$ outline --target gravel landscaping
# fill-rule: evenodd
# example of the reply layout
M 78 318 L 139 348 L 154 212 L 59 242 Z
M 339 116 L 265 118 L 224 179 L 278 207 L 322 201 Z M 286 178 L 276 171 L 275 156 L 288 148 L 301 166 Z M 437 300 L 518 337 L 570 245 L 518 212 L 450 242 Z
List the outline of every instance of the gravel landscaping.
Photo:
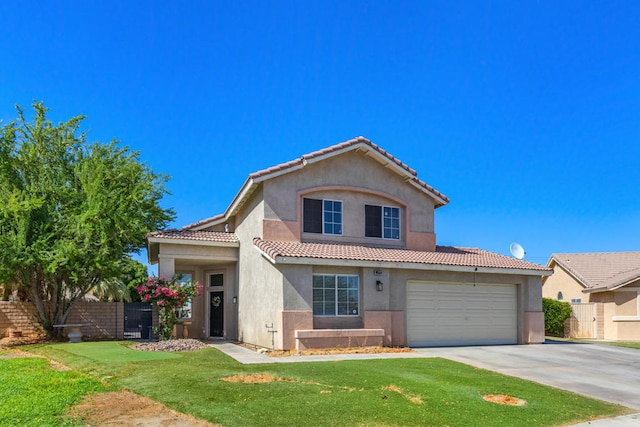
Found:
M 195 339 L 173 339 L 171 340 L 166 340 L 154 342 L 142 343 L 137 344 L 131 347 L 132 349 L 146 351 L 167 351 L 171 352 L 194 351 L 209 347 L 205 344 Z

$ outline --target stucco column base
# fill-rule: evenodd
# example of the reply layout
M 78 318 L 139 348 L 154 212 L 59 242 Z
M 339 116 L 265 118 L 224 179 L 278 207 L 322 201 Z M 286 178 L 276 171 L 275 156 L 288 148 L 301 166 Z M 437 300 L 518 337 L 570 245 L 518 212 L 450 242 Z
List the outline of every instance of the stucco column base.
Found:
M 404 326 L 404 311 L 365 311 L 364 316 L 364 329 L 383 329 L 385 332 L 383 339 L 383 346 L 402 346 L 406 345 L 406 340 Z
M 524 325 L 524 336 L 525 342 L 522 344 L 537 344 L 545 342 L 545 335 L 544 314 L 541 310 L 540 312 L 525 312 Z
M 282 331 L 279 335 L 280 338 L 277 344 L 278 349 L 285 350 L 296 349 L 296 343 L 295 330 L 306 330 L 313 329 L 313 312 L 309 310 L 284 310 L 279 313 L 278 326 L 278 331 Z

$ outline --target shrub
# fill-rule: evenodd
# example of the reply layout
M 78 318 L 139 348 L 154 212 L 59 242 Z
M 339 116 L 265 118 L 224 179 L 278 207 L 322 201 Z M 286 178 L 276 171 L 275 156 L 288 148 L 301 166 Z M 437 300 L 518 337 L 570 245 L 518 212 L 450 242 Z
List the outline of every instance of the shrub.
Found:
M 181 307 L 191 298 L 195 296 L 201 296 L 203 287 L 200 283 L 189 280 L 182 280 L 183 275 L 177 275 L 169 280 L 153 276 L 148 278 L 147 283 L 136 288 L 143 302 L 150 302 L 157 308 L 159 317 L 160 325 L 153 330 L 159 335 L 161 340 L 166 340 L 171 338 L 173 332 L 173 328 L 177 321 L 176 310 Z
M 572 309 L 570 303 L 555 300 L 547 298 L 543 298 L 542 305 L 545 323 L 545 333 L 549 335 L 560 336 L 564 336 L 564 327 L 565 321 L 571 317 Z

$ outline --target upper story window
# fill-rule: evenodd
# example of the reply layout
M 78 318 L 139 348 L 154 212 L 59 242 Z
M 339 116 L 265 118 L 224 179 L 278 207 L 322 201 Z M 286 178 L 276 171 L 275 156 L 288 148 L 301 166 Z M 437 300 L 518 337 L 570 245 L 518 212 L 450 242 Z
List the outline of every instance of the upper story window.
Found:
M 342 235 L 342 201 L 303 198 L 303 231 L 311 233 L 319 233 L 337 235 Z
M 398 207 L 394 207 L 370 205 L 365 205 L 365 237 L 375 237 L 389 239 L 400 239 L 400 210 Z

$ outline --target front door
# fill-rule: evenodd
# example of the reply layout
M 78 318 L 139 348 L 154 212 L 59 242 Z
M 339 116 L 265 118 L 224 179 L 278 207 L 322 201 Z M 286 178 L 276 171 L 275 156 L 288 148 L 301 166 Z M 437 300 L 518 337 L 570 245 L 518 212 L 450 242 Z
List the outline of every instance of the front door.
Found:
M 223 337 L 224 317 L 224 295 L 223 291 L 213 291 L 209 293 L 209 311 L 210 315 L 209 324 L 210 337 Z

